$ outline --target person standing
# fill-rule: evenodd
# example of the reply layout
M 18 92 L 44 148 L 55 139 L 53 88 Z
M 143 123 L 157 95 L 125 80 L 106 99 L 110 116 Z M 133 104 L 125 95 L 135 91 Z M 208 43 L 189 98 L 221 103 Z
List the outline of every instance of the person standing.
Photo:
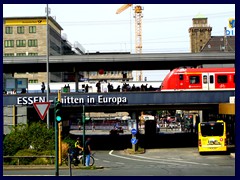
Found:
M 89 167 L 88 166 L 90 165 L 90 161 L 91 149 L 91 139 L 92 138 L 88 137 L 85 143 L 84 152 L 86 157 L 85 166 Z
M 95 124 L 96 123 L 92 122 L 92 131 L 95 131 Z
M 88 83 L 85 87 L 85 93 L 88 93 L 89 85 L 88 87 Z
M 81 142 L 79 137 L 78 137 L 75 143 L 75 147 L 76 149 L 75 153 L 74 158 L 77 158 L 78 155 L 81 154 L 82 150 L 83 152 L 83 147 L 81 146 Z
M 46 83 L 42 82 L 41 89 L 42 93 L 44 93 L 45 89 L 45 84 Z
M 97 92 L 101 92 L 101 84 L 99 80 L 96 85 L 97 89 Z

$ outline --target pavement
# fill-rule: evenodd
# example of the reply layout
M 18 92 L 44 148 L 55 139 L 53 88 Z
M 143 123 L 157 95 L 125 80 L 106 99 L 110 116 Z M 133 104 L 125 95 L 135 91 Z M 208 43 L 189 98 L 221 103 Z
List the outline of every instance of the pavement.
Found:
M 37 169 L 35 170 L 44 169 L 48 170 L 51 169 L 56 169 L 55 163 L 50 165 L 3 165 L 3 170 L 7 170 L 24 169 Z M 81 165 L 77 166 L 71 165 L 71 169 L 87 169 L 91 170 L 98 169 L 104 169 L 104 167 L 102 166 L 95 166 L 95 165 L 90 167 L 82 166 Z M 152 153 L 157 152 L 163 149 L 150 149 L 146 151 L 149 153 L 149 152 Z M 58 166 L 59 169 L 70 169 L 69 166 L 67 166 L 64 164 Z M 235 151 L 234 153 L 230 153 L 230 157 L 235 159 Z M 122 153 L 126 153 L 127 152 L 123 150 Z
M 8 169 L 29 169 L 27 168 L 36 169 L 54 169 L 56 168 L 54 164 L 52 165 L 3 165 L 3 169 L 7 170 Z M 96 131 L 90 130 L 89 129 L 85 131 L 86 135 L 109 135 L 109 130 L 94 130 Z M 71 168 L 74 169 L 102 169 L 105 167 L 99 166 L 88 167 L 82 166 L 76 166 L 72 165 Z M 228 149 L 230 149 L 230 157 L 234 158 L 235 160 L 235 145 L 228 145 Z M 174 130 L 169 130 L 165 131 L 161 131 L 160 133 L 168 134 L 172 133 L 176 133 L 176 132 L 180 133 L 182 131 Z M 82 135 L 83 131 L 81 130 L 71 130 L 70 133 L 76 135 Z M 59 165 L 59 169 L 69 169 L 69 167 L 64 164 L 65 165 Z M 131 134 L 131 131 L 125 129 L 123 134 Z M 155 150 L 157 150 L 156 148 Z M 121 133 L 120 134 L 121 136 Z

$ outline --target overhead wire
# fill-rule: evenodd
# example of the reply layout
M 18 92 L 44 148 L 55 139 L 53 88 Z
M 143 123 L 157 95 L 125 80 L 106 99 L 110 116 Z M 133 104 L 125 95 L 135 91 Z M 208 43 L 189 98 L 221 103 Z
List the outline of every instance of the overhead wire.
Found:
M 62 22 L 60 21 L 59 23 L 64 25 L 65 26 L 69 26 L 88 25 L 100 25 L 104 25 L 123 24 L 127 24 L 131 21 L 129 20 L 117 20 L 119 21 L 113 20 L 104 20 L 100 21 L 86 21 L 66 22 Z M 164 43 L 165 44 L 174 42 L 175 43 L 184 43 L 188 42 L 184 36 L 175 36 L 169 37 L 163 36 L 165 37 L 155 37 L 152 39 L 143 39 L 143 44 L 160 44 Z M 186 16 L 182 16 L 164 17 L 158 17 L 154 18 L 144 19 L 144 23 L 164 22 L 165 21 L 169 22 L 179 20 L 177 21 L 185 20 L 193 17 L 189 15 Z M 118 46 L 122 44 L 127 45 L 131 45 L 131 43 L 127 42 L 121 42 L 117 41 L 119 42 L 105 42 L 97 43 L 93 42 L 87 43 L 80 43 L 84 46 L 88 46 L 107 45 L 118 45 Z M 228 12 L 223 12 L 208 14 L 207 16 L 208 18 L 215 17 L 220 18 L 224 16 L 234 13 L 231 11 Z M 144 51 L 152 52 L 157 51 L 159 50 L 155 49 L 144 49 Z M 183 38 L 183 40 L 177 40 L 175 39 L 180 39 L 178 38 Z M 177 48 L 172 48 L 171 51 L 176 49 Z M 218 32 L 216 33 L 222 34 L 222 32 Z M 100 50 L 102 51 L 110 51 L 108 50 Z M 169 39 L 173 39 L 172 41 Z M 93 51 L 95 51 L 94 50 L 90 50 Z M 97 51 L 99 51 L 99 50 L 95 50 Z

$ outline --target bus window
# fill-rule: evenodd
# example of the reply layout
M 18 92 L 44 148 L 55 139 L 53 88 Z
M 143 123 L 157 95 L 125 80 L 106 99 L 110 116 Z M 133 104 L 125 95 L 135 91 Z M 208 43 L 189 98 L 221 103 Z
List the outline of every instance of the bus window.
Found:
M 224 128 L 224 124 L 222 123 L 210 123 L 206 124 L 201 124 L 201 132 L 202 136 L 223 136 Z

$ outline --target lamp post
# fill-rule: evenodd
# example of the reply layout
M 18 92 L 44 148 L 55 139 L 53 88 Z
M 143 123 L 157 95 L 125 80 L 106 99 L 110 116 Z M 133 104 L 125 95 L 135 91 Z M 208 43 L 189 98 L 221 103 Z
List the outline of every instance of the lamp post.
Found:
M 49 20 L 48 16 L 50 12 L 50 8 L 48 8 L 48 4 L 46 4 L 46 10 L 45 8 L 46 16 L 46 27 L 47 31 L 46 34 L 46 46 L 47 50 L 46 57 L 47 61 L 46 65 L 47 77 L 47 86 L 46 101 L 49 102 L 49 87 L 50 89 L 49 84 L 49 29 L 48 18 Z M 47 128 L 49 129 L 50 124 L 49 121 L 49 111 L 47 111 Z

